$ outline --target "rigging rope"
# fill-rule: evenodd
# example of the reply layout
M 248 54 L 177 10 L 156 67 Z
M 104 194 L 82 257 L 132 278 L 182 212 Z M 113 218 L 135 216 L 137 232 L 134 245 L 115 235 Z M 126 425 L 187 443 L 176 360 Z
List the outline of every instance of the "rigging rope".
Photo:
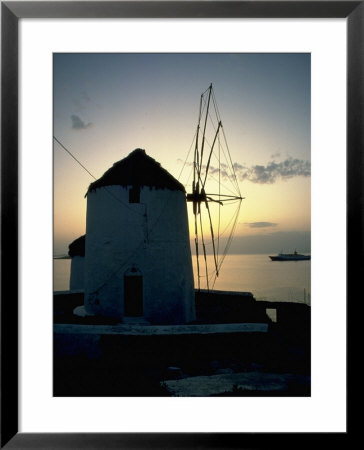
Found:
M 241 195 L 239 185 L 237 179 L 234 166 L 232 162 L 228 145 L 224 129 L 221 120 L 220 114 L 218 108 L 216 98 L 212 88 L 212 97 L 217 123 L 221 123 L 221 127 L 223 134 L 227 151 L 229 158 L 226 156 L 225 151 L 223 147 L 221 147 L 227 163 L 227 167 L 231 173 L 232 179 L 235 181 L 230 180 L 240 197 Z M 214 122 L 212 117 L 210 111 L 208 111 L 208 115 L 210 119 L 213 128 L 216 134 L 217 129 Z M 208 106 L 205 100 L 203 105 Z M 204 139 L 208 142 L 206 138 Z M 212 146 L 208 143 L 210 147 Z M 212 154 L 216 157 L 214 153 Z
M 179 182 L 182 173 L 189 157 L 190 153 L 192 149 L 193 143 L 194 143 L 197 132 L 197 129 L 195 133 L 195 134 L 192 140 L 188 153 L 181 170 L 179 176 L 178 175 L 178 180 Z
M 54 135 L 53 138 L 69 155 L 85 170 L 95 181 L 96 179 L 96 178 L 80 161 L 64 146 Z
M 108 192 L 108 194 L 125 207 L 135 214 L 142 216 L 145 214 L 141 213 L 132 208 L 126 203 L 124 202 L 109 190 L 107 186 L 101 186 L 102 188 Z M 53 135 L 54 140 L 75 160 L 95 181 L 98 180 L 94 176 L 66 147 L 54 136 Z

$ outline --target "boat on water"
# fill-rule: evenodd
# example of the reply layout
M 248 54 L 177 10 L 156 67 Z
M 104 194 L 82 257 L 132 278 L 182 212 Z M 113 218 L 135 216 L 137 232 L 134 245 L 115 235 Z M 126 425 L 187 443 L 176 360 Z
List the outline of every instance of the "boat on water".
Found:
M 298 251 L 294 251 L 294 253 L 289 254 L 279 253 L 278 255 L 274 256 L 269 256 L 272 261 L 293 261 L 306 260 L 310 260 L 312 256 L 308 255 L 303 255 L 296 252 Z

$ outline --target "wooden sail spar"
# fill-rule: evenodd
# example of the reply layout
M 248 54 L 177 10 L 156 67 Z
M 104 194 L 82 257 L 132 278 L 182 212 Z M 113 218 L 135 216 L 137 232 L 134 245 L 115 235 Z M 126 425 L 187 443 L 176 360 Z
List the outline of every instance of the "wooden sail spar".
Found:
M 201 289 L 201 278 L 205 278 L 205 285 L 208 290 L 213 286 L 218 276 L 223 261 L 229 249 L 235 229 L 239 215 L 242 198 L 230 153 L 212 85 L 212 83 L 207 90 L 201 94 L 200 101 L 197 127 L 194 145 L 192 192 L 187 194 L 187 202 L 191 202 L 194 219 L 194 235 L 198 289 Z M 228 222 L 228 226 L 221 232 L 222 216 L 222 206 L 235 203 L 235 207 Z M 210 246 L 209 251 L 213 258 L 212 267 L 209 267 L 207 246 Z M 200 256 L 202 257 L 205 268 L 203 275 L 200 265 Z M 224 234 L 225 239 L 223 246 L 221 238 Z M 208 240 L 206 234 L 206 228 L 209 235 Z

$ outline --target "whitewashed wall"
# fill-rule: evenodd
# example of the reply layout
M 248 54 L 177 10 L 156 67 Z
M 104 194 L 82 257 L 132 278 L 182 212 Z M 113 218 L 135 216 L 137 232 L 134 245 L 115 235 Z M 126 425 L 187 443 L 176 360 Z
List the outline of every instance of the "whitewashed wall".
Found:
M 140 203 L 129 203 L 129 189 L 118 186 L 107 186 L 88 193 L 86 235 L 86 284 L 85 307 L 88 313 L 122 318 L 124 309 L 124 273 L 134 265 L 143 275 L 143 318 L 152 324 L 172 324 L 185 323 L 195 319 L 193 276 L 188 227 L 186 200 L 183 192 L 142 187 L 140 195 Z
M 77 255 L 71 258 L 70 281 L 70 290 L 83 290 L 85 286 L 85 257 Z

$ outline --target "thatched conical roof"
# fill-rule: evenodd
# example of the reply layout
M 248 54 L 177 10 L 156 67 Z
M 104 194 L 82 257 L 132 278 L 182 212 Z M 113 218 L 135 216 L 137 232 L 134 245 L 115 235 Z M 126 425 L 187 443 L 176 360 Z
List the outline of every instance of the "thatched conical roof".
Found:
M 101 178 L 90 184 L 88 192 L 93 191 L 98 188 L 104 186 L 119 185 L 124 187 L 129 186 L 137 187 L 146 186 L 161 189 L 179 190 L 185 192 L 184 186 L 178 181 L 157 162 L 152 158 L 146 154 L 145 150 L 141 149 L 136 149 L 125 158 L 113 164 L 113 166 L 105 172 Z
M 70 244 L 69 245 L 69 249 L 68 254 L 70 257 L 79 256 L 85 256 L 85 235 L 84 235 L 82 236 L 81 236 L 75 240 Z

